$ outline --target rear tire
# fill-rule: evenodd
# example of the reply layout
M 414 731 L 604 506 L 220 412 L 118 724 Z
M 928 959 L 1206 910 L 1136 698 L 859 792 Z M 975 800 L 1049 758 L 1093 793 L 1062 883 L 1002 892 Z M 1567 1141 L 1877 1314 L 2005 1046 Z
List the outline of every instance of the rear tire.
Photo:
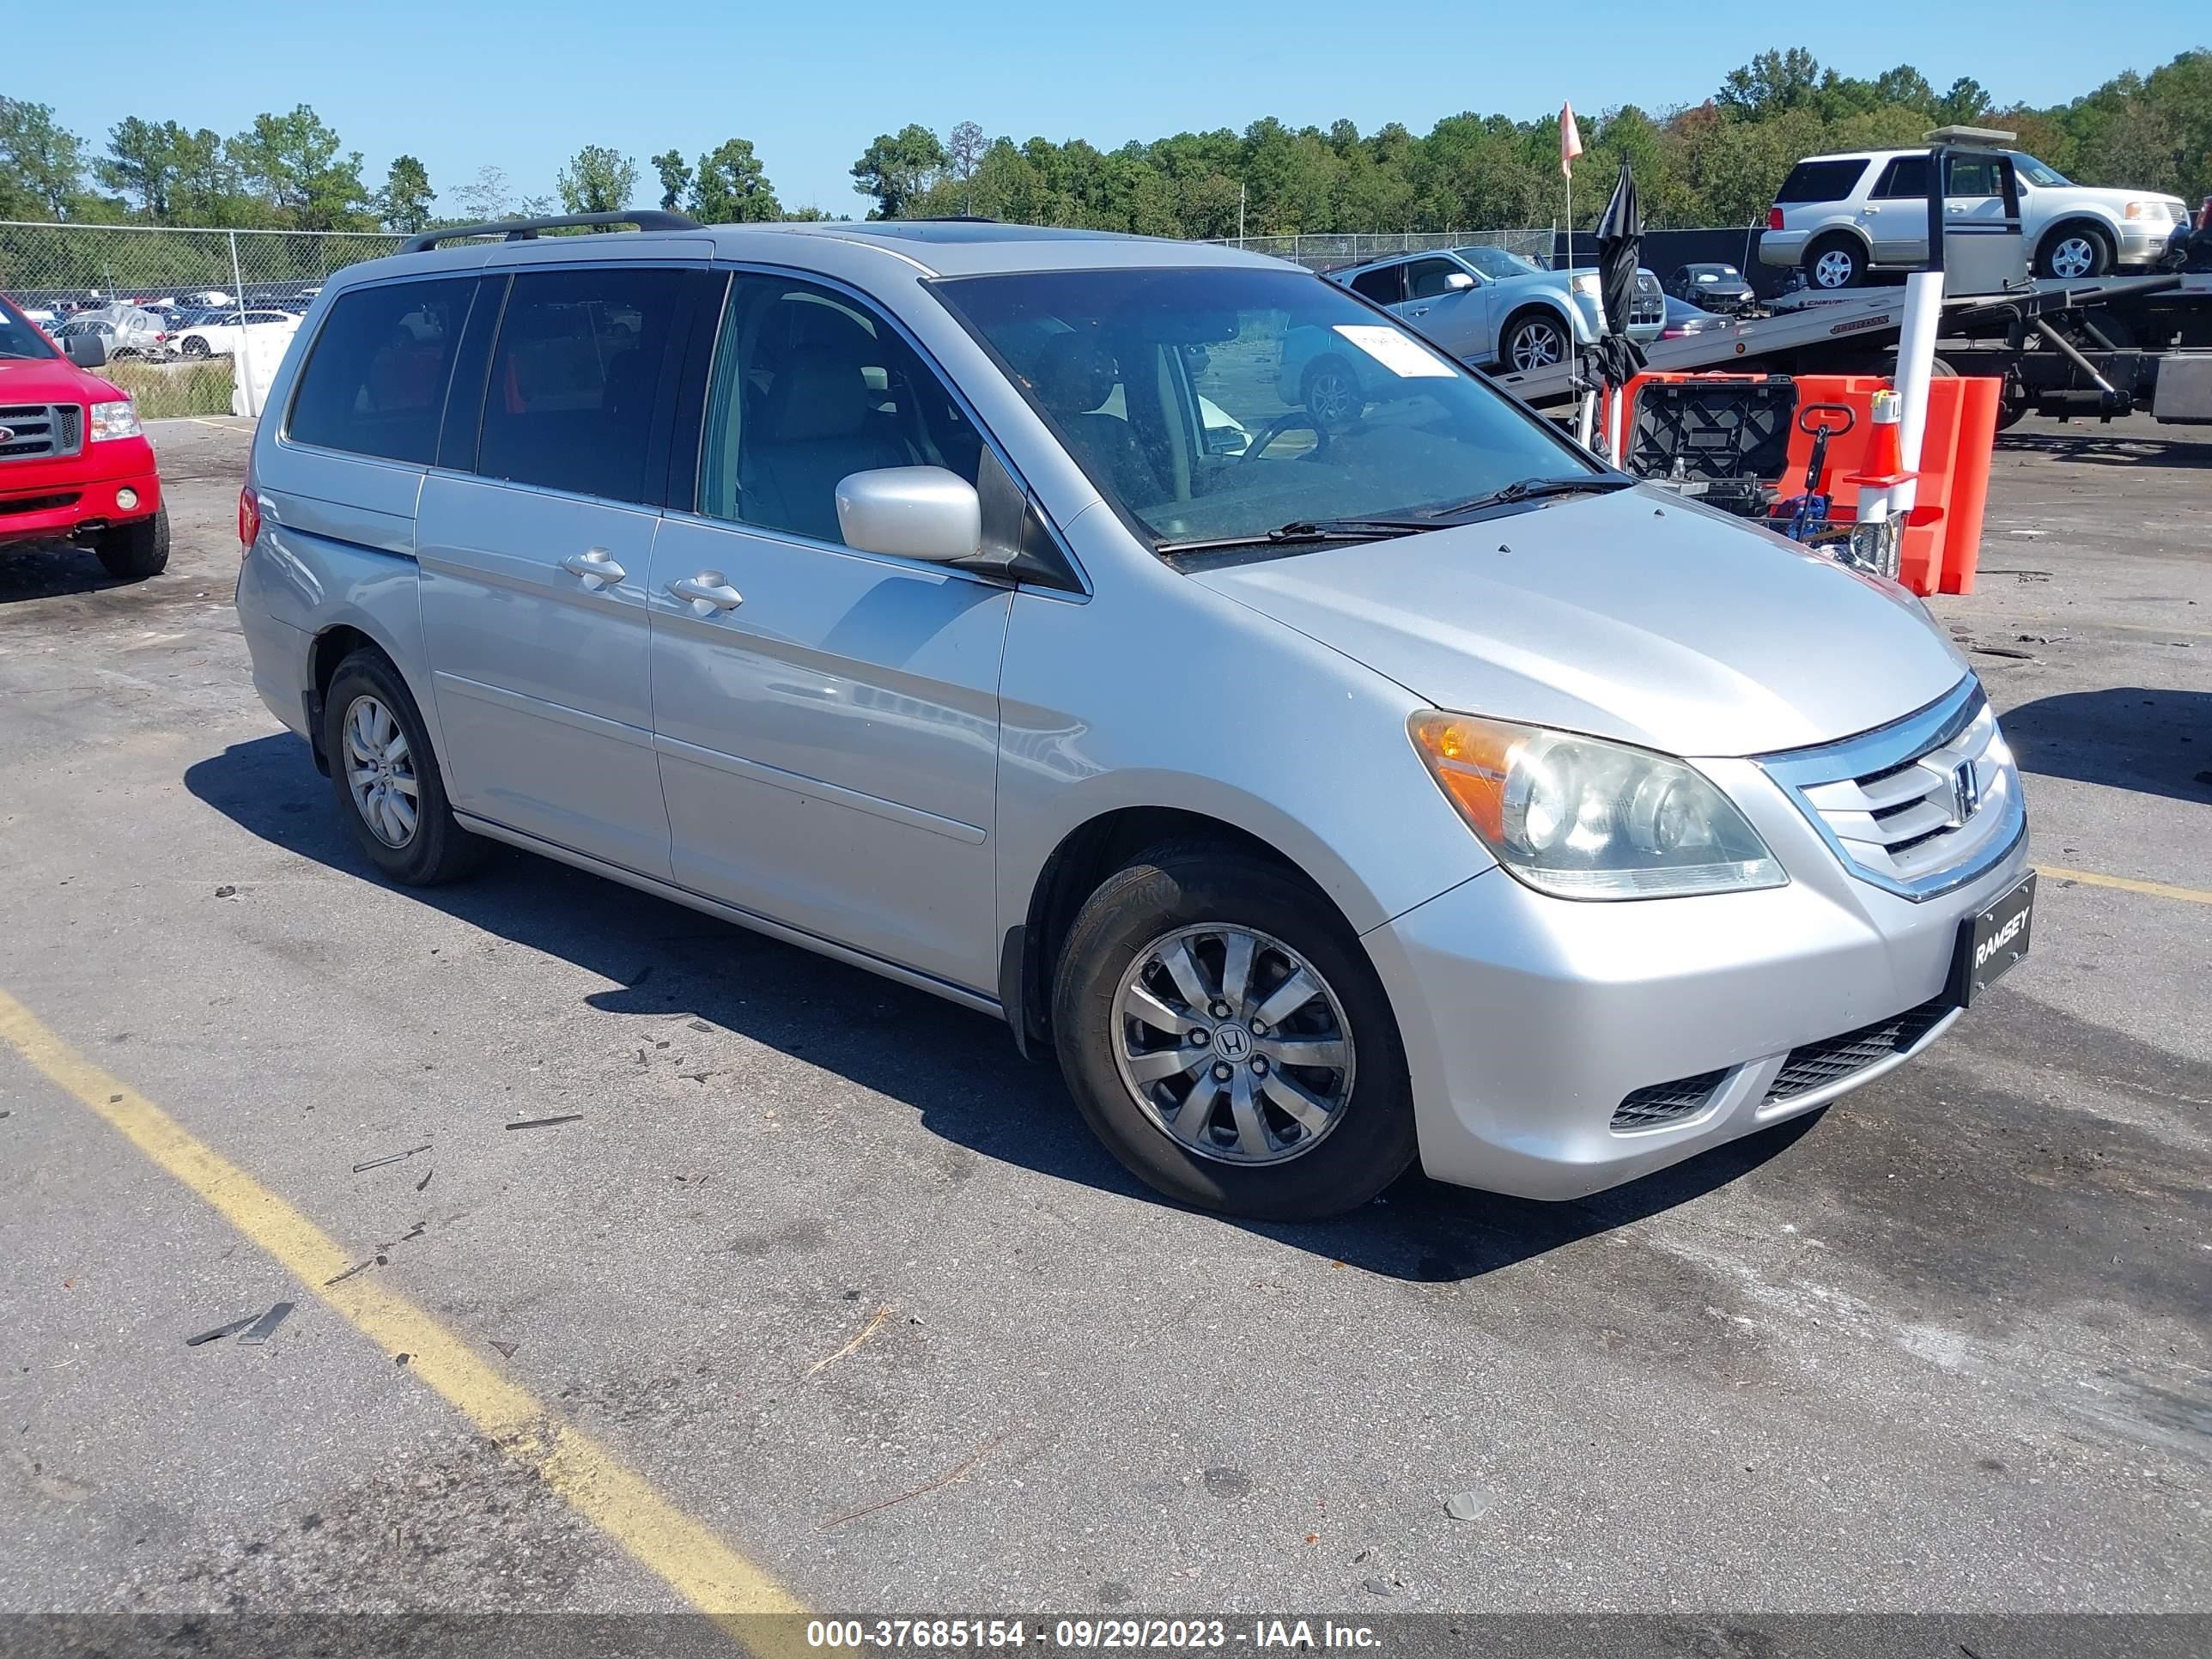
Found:
M 384 875 L 402 885 L 436 885 L 459 878 L 477 869 L 489 851 L 489 842 L 461 829 L 451 811 L 439 767 L 416 704 L 398 672 L 380 652 L 362 647 L 341 661 L 325 694 L 322 739 L 339 809 L 362 851 Z
M 1352 425 L 1364 411 L 1368 399 L 1356 369 L 1341 358 L 1332 355 L 1318 358 L 1305 369 L 1301 382 L 1301 396 L 1307 412 L 1325 427 L 1333 429 Z
M 1411 1089 L 1395 1019 L 1380 981 L 1357 937 L 1313 887 L 1279 865 L 1217 845 L 1186 842 L 1150 849 L 1104 880 L 1076 917 L 1057 963 L 1053 1005 L 1055 1040 L 1065 1079 L 1085 1121 L 1124 1167 L 1164 1195 L 1194 1206 L 1255 1218 L 1304 1222 L 1365 1204 L 1412 1165 L 1418 1151 Z M 1160 965 L 1182 940 L 1188 945 L 1181 964 L 1200 976 L 1194 999 Z M 1225 953 L 1231 933 L 1255 945 L 1239 985 Z M 1282 1003 L 1285 988 L 1302 971 L 1316 988 L 1302 1002 Z M 1171 1028 L 1129 1013 L 1133 999 L 1173 1019 Z M 1183 1044 L 1192 1064 L 1158 1063 Z M 1196 1123 L 1190 1100 L 1206 1089 Z M 1241 1127 L 1248 1120 L 1260 1126 L 1248 1142 Z
M 1817 291 L 1838 291 L 1862 285 L 1865 279 L 1868 257 L 1863 246 L 1848 234 L 1836 234 L 1818 239 L 1807 248 L 1802 265 L 1808 285 Z
M 94 542 L 94 554 L 110 575 L 125 581 L 145 580 L 165 569 L 170 553 L 170 530 L 164 505 L 152 517 L 112 526 L 98 534 Z
M 206 358 L 210 354 L 210 349 L 205 339 L 197 336 L 190 336 L 184 340 L 179 348 L 180 355 L 185 357 L 195 359 Z

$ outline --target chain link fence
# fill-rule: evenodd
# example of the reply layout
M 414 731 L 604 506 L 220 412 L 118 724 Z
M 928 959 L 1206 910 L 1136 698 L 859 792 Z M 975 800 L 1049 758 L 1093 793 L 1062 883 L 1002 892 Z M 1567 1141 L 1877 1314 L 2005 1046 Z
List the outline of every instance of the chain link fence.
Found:
M 1435 233 L 1330 233 L 1214 239 L 1217 245 L 1233 246 L 1322 270 L 1400 253 L 1472 246 L 1495 246 L 1545 264 L 1553 253 L 1555 233 L 1550 227 L 1482 231 L 1467 230 Z
M 397 235 L 0 222 L 0 289 L 52 332 L 99 332 L 111 359 L 101 373 L 128 392 L 148 417 L 234 412 L 234 357 L 242 341 L 258 362 L 264 348 L 277 356 L 297 319 L 326 276 L 343 267 L 398 251 L 404 239 Z

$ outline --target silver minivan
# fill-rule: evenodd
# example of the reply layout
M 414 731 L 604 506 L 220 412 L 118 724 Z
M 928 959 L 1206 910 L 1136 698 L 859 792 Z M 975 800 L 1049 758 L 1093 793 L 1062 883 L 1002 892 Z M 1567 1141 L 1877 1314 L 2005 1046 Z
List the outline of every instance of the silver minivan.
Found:
M 1026 1054 L 1055 1054 L 1082 1115 L 1131 1170 L 1175 1199 L 1250 1216 L 1316 1217 L 1369 1200 L 1416 1160 L 1438 1179 L 1542 1199 L 1584 1194 L 1815 1108 L 1917 1053 L 2026 949 L 2033 890 L 2019 775 L 1978 683 L 1946 635 L 1900 588 L 1617 474 L 1360 296 L 1297 268 L 1223 247 L 965 222 L 696 228 L 650 213 L 641 232 L 436 240 L 332 276 L 274 385 L 240 501 L 240 611 L 260 695 L 310 745 L 368 862 L 402 884 L 463 876 L 495 841 L 567 862 L 1003 1018 Z M 1286 344 L 1320 331 L 1393 388 L 1351 419 L 1318 417 L 1280 372 Z

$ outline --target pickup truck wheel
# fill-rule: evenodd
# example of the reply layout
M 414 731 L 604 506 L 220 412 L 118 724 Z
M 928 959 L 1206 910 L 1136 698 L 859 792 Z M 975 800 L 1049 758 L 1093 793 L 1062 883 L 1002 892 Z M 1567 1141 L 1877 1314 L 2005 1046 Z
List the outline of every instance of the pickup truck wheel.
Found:
M 150 517 L 112 526 L 99 533 L 94 542 L 94 554 L 109 574 L 123 581 L 143 580 L 161 573 L 168 562 L 171 538 L 165 506 Z
M 325 692 L 323 744 L 340 811 L 364 853 L 390 879 L 404 885 L 435 885 L 472 872 L 489 852 L 489 843 L 461 829 L 450 810 L 440 769 L 414 700 L 397 671 L 380 652 L 363 647 L 342 660 Z
M 1077 915 L 1056 968 L 1053 1022 L 1063 1074 L 1085 1121 L 1125 1167 L 1164 1195 L 1201 1208 L 1272 1220 L 1312 1220 L 1364 1204 L 1410 1166 L 1417 1152 L 1411 1091 L 1395 1021 L 1381 983 L 1356 937 L 1310 886 L 1281 866 L 1218 846 L 1187 842 L 1152 848 L 1105 879 Z
M 1803 267 L 1809 286 L 1826 292 L 1858 286 L 1864 279 L 1867 258 L 1863 246 L 1849 235 L 1835 234 L 1816 240 L 1805 252 Z
M 1549 309 L 1532 308 L 1510 317 L 1501 336 L 1500 361 L 1507 369 L 1516 372 L 1555 366 L 1565 362 L 1571 352 L 1566 327 Z
M 2095 227 L 2077 222 L 2058 226 L 2046 234 L 2038 251 L 2036 267 L 2039 276 L 2067 280 L 2083 280 L 2103 276 L 2112 270 L 2116 260 L 2113 247 L 2104 232 Z

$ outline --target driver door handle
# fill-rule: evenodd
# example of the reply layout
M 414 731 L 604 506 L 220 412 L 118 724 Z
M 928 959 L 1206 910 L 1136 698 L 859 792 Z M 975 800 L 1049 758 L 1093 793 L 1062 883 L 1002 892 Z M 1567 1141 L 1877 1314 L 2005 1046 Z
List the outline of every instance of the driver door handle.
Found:
M 1421 316 L 1428 313 L 1430 307 L 1425 305 L 1409 308 L 1409 314 L 1414 316 Z
M 671 581 L 667 590 L 678 599 L 688 602 L 693 614 L 702 618 L 733 610 L 743 603 L 743 596 L 728 583 L 721 572 L 708 569 L 694 577 Z
M 560 568 L 580 579 L 587 591 L 596 591 L 621 583 L 628 574 L 604 548 L 594 547 L 580 555 L 572 555 L 560 561 Z

